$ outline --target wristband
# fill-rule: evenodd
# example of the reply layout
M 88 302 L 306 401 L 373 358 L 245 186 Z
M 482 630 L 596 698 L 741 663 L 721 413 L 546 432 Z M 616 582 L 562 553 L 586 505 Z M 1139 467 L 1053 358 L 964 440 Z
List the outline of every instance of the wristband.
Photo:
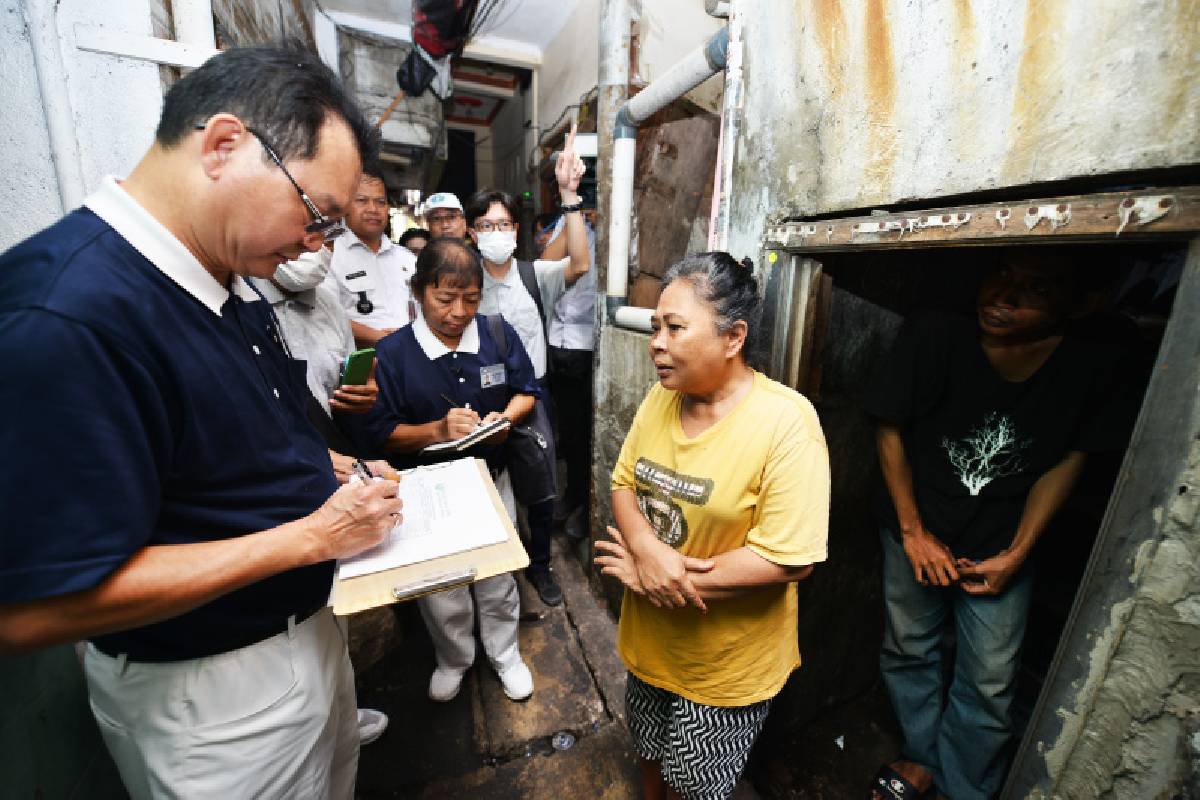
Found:
M 560 210 L 563 214 L 581 211 L 583 207 L 583 201 L 580 200 L 572 204 L 560 204 Z

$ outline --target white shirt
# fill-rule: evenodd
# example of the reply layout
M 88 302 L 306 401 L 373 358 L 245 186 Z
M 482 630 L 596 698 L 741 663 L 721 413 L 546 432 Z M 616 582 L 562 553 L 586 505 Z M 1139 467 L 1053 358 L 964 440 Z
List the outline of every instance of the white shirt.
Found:
M 267 279 L 251 278 L 275 311 L 289 349 L 294 357 L 307 361 L 306 377 L 309 390 L 322 406 L 326 413 L 330 413 L 329 398 L 340 383 L 341 369 L 346 357 L 356 349 L 349 321 L 335 294 L 324 284 L 288 297 Z
M 546 374 L 547 356 L 543 324 L 535 302 L 522 283 L 516 261 L 512 260 L 506 274 L 500 279 L 493 278 L 485 267 L 479 313 L 487 315 L 499 314 L 515 329 L 531 360 L 536 378 L 540 379 Z M 559 261 L 538 260 L 533 262 L 543 307 L 551 310 L 566 290 L 565 273 L 570 260 L 566 258 Z
M 463 352 L 477 355 L 480 345 L 479 333 L 476 320 L 472 319 L 465 328 L 455 349 L 451 350 L 431 331 L 423 317 L 420 317 L 412 323 L 412 328 L 415 339 L 429 360 L 433 361 L 447 354 Z
M 548 337 L 550 346 L 559 348 L 591 351 L 594 347 L 595 304 L 597 280 L 595 266 L 595 231 L 588 225 L 589 254 L 591 269 L 570 286 L 549 311 Z
M 396 245 L 387 236 L 382 236 L 379 251 L 374 253 L 348 228 L 334 243 L 330 272 L 325 284 L 334 292 L 350 320 L 378 329 L 399 328 L 411 322 L 416 313 L 410 286 L 410 280 L 415 271 L 416 258 L 407 248 Z M 357 310 L 361 291 L 374 308 L 368 314 Z

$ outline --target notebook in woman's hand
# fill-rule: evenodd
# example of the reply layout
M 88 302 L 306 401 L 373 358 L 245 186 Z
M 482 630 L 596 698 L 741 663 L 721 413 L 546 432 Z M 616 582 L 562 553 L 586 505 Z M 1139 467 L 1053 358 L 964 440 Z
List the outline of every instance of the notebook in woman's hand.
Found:
M 511 421 L 505 417 L 501 417 L 489 423 L 477 426 L 472 432 L 461 438 L 433 444 L 423 449 L 423 453 L 430 453 L 450 451 L 462 451 L 510 427 Z

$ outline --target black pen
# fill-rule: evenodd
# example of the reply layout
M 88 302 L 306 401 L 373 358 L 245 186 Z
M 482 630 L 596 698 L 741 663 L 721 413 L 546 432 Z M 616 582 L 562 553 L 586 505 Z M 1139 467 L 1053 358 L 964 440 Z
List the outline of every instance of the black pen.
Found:
M 365 462 L 360 458 L 356 458 L 353 463 L 353 468 L 356 475 L 366 484 L 370 484 L 375 476 Z
M 455 408 L 459 407 L 457 403 L 454 400 L 444 393 L 440 393 L 440 395 L 450 406 Z

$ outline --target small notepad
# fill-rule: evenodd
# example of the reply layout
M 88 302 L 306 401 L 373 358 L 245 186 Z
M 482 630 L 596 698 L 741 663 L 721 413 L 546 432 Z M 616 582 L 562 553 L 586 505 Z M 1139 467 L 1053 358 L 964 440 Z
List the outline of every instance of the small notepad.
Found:
M 474 431 L 459 439 L 434 444 L 422 449 L 423 453 L 432 453 L 452 451 L 462 451 L 488 438 L 497 433 L 510 427 L 511 423 L 508 418 L 502 417 L 486 425 L 479 425 Z

